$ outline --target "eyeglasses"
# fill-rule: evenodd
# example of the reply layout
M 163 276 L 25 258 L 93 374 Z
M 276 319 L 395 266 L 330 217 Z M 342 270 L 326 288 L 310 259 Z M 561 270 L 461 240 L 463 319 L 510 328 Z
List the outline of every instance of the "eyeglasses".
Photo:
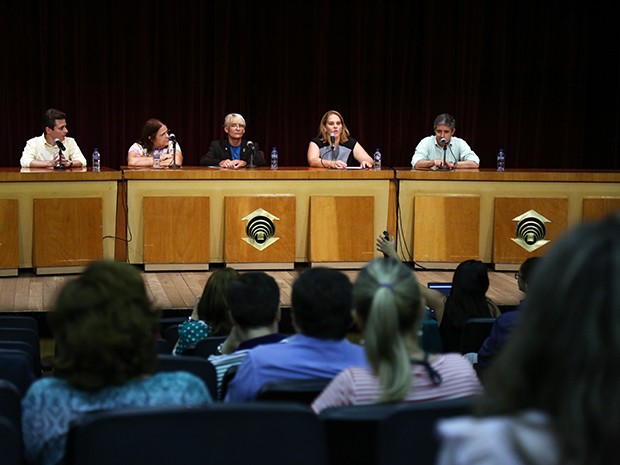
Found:
M 230 124 L 229 127 L 235 129 L 243 129 L 245 128 L 245 124 L 233 123 L 234 124 Z

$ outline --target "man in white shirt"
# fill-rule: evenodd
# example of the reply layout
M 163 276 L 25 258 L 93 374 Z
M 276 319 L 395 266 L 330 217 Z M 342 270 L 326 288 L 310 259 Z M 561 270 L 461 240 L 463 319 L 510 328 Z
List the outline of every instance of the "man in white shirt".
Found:
M 43 134 L 28 140 L 22 154 L 20 162 L 21 166 L 25 168 L 45 168 L 60 165 L 65 168 L 85 167 L 87 163 L 74 138 L 67 137 L 68 132 L 66 120 L 66 114 L 56 109 L 48 109 L 45 113 L 43 119 Z
M 454 136 L 455 130 L 455 119 L 451 115 L 443 113 L 437 116 L 433 125 L 434 135 L 426 137 L 420 141 L 411 160 L 411 164 L 414 169 L 426 168 L 434 169 L 477 168 L 479 167 L 480 159 L 465 141 Z

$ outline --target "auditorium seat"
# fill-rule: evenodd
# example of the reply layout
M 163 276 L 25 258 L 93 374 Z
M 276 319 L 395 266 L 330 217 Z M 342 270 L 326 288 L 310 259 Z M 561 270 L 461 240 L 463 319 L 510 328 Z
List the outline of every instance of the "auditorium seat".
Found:
M 158 354 L 158 360 L 156 368 L 156 372 L 186 371 L 193 374 L 202 380 L 205 384 L 213 400 L 218 399 L 217 390 L 217 381 L 215 368 L 211 362 L 203 358 L 190 356 L 177 356 L 162 354 Z
M 470 318 L 466 321 L 462 331 L 459 349 L 461 354 L 472 353 L 477 353 L 484 342 L 491 332 L 491 330 L 496 318 L 492 317 L 479 317 L 477 318 Z
M 207 358 L 211 355 L 215 355 L 218 354 L 218 347 L 226 340 L 227 336 L 210 336 L 198 342 L 195 347 L 194 354 L 198 356 Z
M 232 465 L 328 465 L 324 431 L 321 422 L 308 408 L 296 404 L 252 402 L 254 403 L 224 404 L 220 403 L 198 408 L 144 408 L 92 413 L 84 416 L 72 425 L 68 437 L 66 459 L 66 465 L 134 465 L 142 463 L 152 465 L 168 465 L 172 463 L 187 465 L 221 464 Z
M 24 461 L 23 457 L 21 436 L 19 431 L 15 427 L 7 418 L 0 416 L 0 456 L 2 465 L 23 465 Z
M 268 401 L 297 402 L 301 404 L 310 405 L 314 400 L 330 382 L 332 378 L 312 378 L 310 379 L 287 379 L 269 382 L 262 385 L 257 395 L 257 400 Z
M 38 332 L 30 328 L 10 327 L 0 327 L 0 341 L 15 342 L 22 342 L 27 344 L 32 348 L 31 355 L 32 353 L 35 371 L 39 376 L 41 373 L 41 368 L 40 349 L 39 336 Z

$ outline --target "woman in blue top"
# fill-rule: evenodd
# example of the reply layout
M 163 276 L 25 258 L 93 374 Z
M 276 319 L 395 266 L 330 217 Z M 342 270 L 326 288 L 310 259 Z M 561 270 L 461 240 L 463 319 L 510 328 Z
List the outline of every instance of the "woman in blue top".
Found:
M 344 169 L 351 166 L 358 166 L 361 168 L 370 168 L 374 166 L 373 159 L 365 150 L 354 138 L 350 137 L 350 133 L 341 114 L 336 111 L 332 110 L 325 113 L 321 120 L 317 137 L 313 138 L 309 145 L 307 153 L 308 166 L 338 169 Z
M 155 311 L 148 298 L 142 277 L 136 269 L 126 263 L 110 261 L 100 261 L 91 263 L 80 277 L 66 283 L 59 293 L 53 311 L 49 313 L 49 323 L 55 339 L 54 376 L 42 378 L 33 383 L 22 401 L 22 423 L 25 457 L 28 463 L 54 465 L 62 462 L 70 423 L 84 413 L 100 410 L 155 406 L 197 406 L 211 403 L 211 398 L 203 382 L 193 375 L 183 372 L 169 372 L 153 374 L 156 365 L 155 338 L 159 321 L 159 312 Z

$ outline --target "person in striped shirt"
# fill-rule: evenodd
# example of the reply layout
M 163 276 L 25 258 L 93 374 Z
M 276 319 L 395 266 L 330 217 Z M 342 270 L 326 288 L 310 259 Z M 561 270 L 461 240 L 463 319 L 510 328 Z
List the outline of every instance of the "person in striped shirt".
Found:
M 372 260 L 359 274 L 353 286 L 353 317 L 363 333 L 364 345 L 370 368 L 350 367 L 339 373 L 311 405 L 316 414 L 329 407 L 348 405 L 396 402 L 401 401 L 412 402 L 474 396 L 482 393 L 482 388 L 476 373 L 471 364 L 458 353 L 432 354 L 423 351 L 419 342 L 418 328 L 424 311 L 424 303 L 419 284 L 410 269 L 399 261 L 389 257 Z

